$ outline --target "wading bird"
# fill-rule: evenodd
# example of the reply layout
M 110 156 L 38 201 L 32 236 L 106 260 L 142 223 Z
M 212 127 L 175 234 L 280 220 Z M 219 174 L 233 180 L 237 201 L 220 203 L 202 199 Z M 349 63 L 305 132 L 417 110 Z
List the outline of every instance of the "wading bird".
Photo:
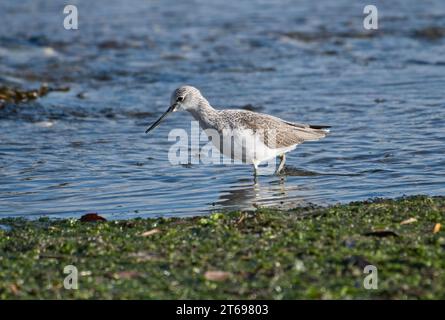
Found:
M 146 134 L 159 125 L 164 118 L 170 113 L 182 110 L 188 111 L 199 123 L 201 127 L 210 138 L 209 129 L 219 134 L 220 139 L 215 139 L 212 134 L 212 143 L 225 155 L 243 162 L 253 164 L 255 176 L 257 173 L 258 165 L 262 162 L 279 157 L 281 162 L 274 173 L 278 173 L 283 169 L 285 162 L 285 153 L 295 149 L 297 145 L 307 141 L 315 141 L 325 137 L 329 131 L 329 126 L 304 124 L 289 122 L 273 116 L 244 110 L 217 110 L 212 107 L 199 90 L 191 86 L 181 86 L 172 93 L 170 106 L 165 113 L 146 130 Z

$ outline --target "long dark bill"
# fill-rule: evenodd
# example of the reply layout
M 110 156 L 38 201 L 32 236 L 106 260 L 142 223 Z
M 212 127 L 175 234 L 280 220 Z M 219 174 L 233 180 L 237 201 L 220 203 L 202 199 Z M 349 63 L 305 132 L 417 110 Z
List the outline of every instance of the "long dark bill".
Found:
M 176 105 L 174 103 L 173 105 L 169 107 L 165 113 L 156 121 L 144 132 L 147 133 L 157 127 L 167 115 L 173 111 L 176 107 Z

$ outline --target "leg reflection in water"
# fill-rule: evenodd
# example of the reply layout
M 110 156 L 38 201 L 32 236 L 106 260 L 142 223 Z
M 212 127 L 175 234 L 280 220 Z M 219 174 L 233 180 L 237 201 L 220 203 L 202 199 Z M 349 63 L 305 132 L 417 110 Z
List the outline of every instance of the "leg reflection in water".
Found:
M 244 178 L 240 179 L 227 190 L 225 190 L 220 194 L 218 204 L 228 210 L 252 210 L 259 207 L 266 207 L 270 206 L 277 207 L 281 207 L 289 198 L 288 190 L 286 186 L 286 176 L 271 176 L 268 180 L 264 177 Z M 294 194 L 293 197 L 298 197 L 297 190 L 299 188 L 293 185 L 292 190 Z M 302 198 L 297 201 L 302 203 Z

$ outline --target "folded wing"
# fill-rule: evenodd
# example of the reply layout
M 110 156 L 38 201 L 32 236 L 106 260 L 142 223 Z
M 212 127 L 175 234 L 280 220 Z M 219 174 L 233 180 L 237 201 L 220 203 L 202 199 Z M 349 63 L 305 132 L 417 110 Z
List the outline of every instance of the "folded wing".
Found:
M 270 148 L 285 148 L 300 144 L 306 141 L 315 141 L 323 138 L 328 134 L 330 126 L 320 125 L 313 125 L 288 122 L 279 118 L 265 114 L 261 114 L 243 110 L 237 111 L 231 111 L 239 113 L 233 119 L 247 129 L 250 129 L 261 136 L 264 143 Z

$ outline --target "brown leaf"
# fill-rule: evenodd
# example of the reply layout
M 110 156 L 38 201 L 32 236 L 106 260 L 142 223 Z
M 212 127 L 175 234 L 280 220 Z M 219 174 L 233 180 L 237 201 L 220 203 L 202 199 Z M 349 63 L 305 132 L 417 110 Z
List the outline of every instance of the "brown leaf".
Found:
M 396 237 L 400 236 L 395 232 L 390 230 L 383 230 L 377 229 L 379 230 L 376 230 L 364 233 L 365 236 L 385 237 L 389 237 L 392 236 Z
M 409 224 L 416 222 L 417 222 L 417 219 L 413 217 L 409 218 L 400 222 L 400 225 L 404 225 Z
M 102 221 L 106 221 L 106 219 L 105 218 L 101 216 L 96 213 L 90 213 L 83 215 L 79 220 L 82 222 L 91 222 Z
M 439 232 L 441 228 L 441 224 L 440 223 L 436 223 L 434 226 L 433 231 L 434 234 Z
M 14 295 L 17 295 L 19 293 L 19 289 L 17 285 L 16 284 L 12 284 L 9 286 L 11 291 Z
M 162 232 L 158 229 L 156 228 L 151 230 L 150 230 L 142 233 L 141 236 L 146 237 Z
M 223 281 L 227 279 L 232 275 L 230 272 L 220 271 L 206 271 L 204 275 L 205 279 L 212 281 Z

